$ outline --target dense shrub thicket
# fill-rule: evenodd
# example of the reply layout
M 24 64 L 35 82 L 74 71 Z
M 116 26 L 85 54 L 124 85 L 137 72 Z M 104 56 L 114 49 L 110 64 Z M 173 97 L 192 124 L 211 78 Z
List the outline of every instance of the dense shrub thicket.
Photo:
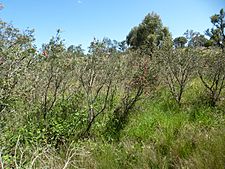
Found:
M 106 38 L 101 41 L 94 39 L 89 48 L 88 54 L 84 52 L 80 46 L 74 46 L 66 47 L 60 35 L 60 31 L 46 44 L 39 50 L 34 46 L 33 30 L 21 31 L 0 20 L 0 160 L 1 168 L 157 168 L 223 168 L 225 164 L 224 91 L 225 86 L 224 23 L 224 11 L 220 10 L 220 14 L 211 16 L 211 21 L 216 27 L 206 32 L 211 35 L 209 40 L 198 34 L 186 32 L 187 37 L 177 38 L 173 41 L 167 28 L 163 26 L 159 16 L 153 13 L 147 15 L 140 25 L 132 29 L 127 38 L 127 46 L 122 42 L 112 41 Z

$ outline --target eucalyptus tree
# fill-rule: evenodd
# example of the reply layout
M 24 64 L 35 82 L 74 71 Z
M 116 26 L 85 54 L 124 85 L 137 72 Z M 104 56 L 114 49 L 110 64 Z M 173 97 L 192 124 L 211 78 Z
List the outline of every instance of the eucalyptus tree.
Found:
M 210 40 L 209 40 L 203 35 L 198 32 L 196 32 L 192 30 L 187 30 L 184 34 L 184 35 L 187 40 L 187 46 L 190 47 L 194 48 L 199 47 L 206 47 L 210 45 Z
M 171 36 L 167 27 L 164 27 L 160 18 L 160 16 L 155 13 L 151 13 L 147 14 L 142 22 L 137 26 L 133 27 L 127 36 L 126 40 L 128 45 L 133 49 L 139 49 L 146 54 L 152 55 L 152 52 L 153 54 L 155 48 L 160 48 L 162 45 L 165 39 L 166 38 Z

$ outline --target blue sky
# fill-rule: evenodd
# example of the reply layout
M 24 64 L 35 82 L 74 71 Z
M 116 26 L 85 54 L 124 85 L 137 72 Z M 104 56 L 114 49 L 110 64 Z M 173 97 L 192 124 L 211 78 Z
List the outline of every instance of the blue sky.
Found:
M 209 17 L 214 14 L 219 12 L 220 8 L 225 8 L 225 0 L 0 0 L 0 2 L 4 4 L 4 9 L 0 13 L 0 17 L 3 21 L 10 22 L 16 27 L 21 29 L 34 28 L 37 47 L 40 47 L 42 43 L 47 43 L 52 36 L 55 35 L 57 29 L 62 29 L 62 37 L 64 38 L 67 45 L 73 44 L 77 45 L 81 44 L 85 50 L 94 37 L 101 39 L 104 37 L 108 37 L 120 41 L 124 40 L 131 29 L 142 21 L 146 14 L 154 11 L 161 16 L 163 24 L 168 27 L 174 38 L 175 37 L 180 36 L 188 29 L 192 29 L 201 33 L 203 33 L 208 28 L 212 27 Z

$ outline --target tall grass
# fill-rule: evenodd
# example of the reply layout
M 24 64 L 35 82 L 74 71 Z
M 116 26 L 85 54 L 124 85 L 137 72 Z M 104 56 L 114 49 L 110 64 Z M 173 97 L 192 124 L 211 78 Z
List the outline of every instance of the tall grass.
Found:
M 76 141 L 70 144 L 65 144 L 58 149 L 46 145 L 44 148 L 27 146 L 20 145 L 20 138 L 18 138 L 14 151 L 10 156 L 1 151 L 0 157 L 1 163 L 1 168 L 52 168 L 56 169 L 63 168 L 78 168 L 123 169 L 131 168 L 135 169 L 144 168 L 154 168 L 159 169 L 163 168 L 167 169 L 172 168 L 220 169 L 225 168 L 225 116 L 222 104 L 216 108 L 210 107 L 204 100 L 202 86 L 197 80 L 188 86 L 188 89 L 185 93 L 182 102 L 182 106 L 177 105 L 175 101 L 171 99 L 170 95 L 166 90 L 162 89 L 153 97 L 145 100 L 138 105 L 139 109 L 132 113 L 126 126 L 121 132 L 119 140 L 108 142 L 101 133 L 105 129 L 100 130 L 103 125 L 98 128 L 96 136 L 91 139 L 86 140 Z

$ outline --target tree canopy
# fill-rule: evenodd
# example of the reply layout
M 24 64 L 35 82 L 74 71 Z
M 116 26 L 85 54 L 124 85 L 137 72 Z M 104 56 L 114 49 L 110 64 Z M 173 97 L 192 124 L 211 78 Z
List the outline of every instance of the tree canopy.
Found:
M 184 47 L 187 42 L 187 39 L 185 37 L 181 36 L 179 37 L 178 37 L 173 40 L 175 48 L 176 47 Z
M 216 45 L 220 47 L 224 50 L 225 44 L 225 14 L 224 9 L 221 9 L 219 13 L 220 14 L 215 14 L 210 17 L 211 21 L 211 23 L 212 23 L 214 27 L 210 29 L 207 30 L 206 33 L 210 38 L 210 40 L 212 40 L 215 46 Z
M 155 13 L 151 13 L 147 14 L 142 22 L 137 26 L 131 29 L 131 30 L 127 36 L 126 40 L 128 45 L 132 48 L 135 49 L 145 49 L 145 50 L 149 49 L 151 50 L 147 52 L 153 52 L 153 49 L 156 47 L 160 47 L 165 39 L 165 38 L 170 37 L 170 34 L 168 28 L 163 26 L 160 16 Z

